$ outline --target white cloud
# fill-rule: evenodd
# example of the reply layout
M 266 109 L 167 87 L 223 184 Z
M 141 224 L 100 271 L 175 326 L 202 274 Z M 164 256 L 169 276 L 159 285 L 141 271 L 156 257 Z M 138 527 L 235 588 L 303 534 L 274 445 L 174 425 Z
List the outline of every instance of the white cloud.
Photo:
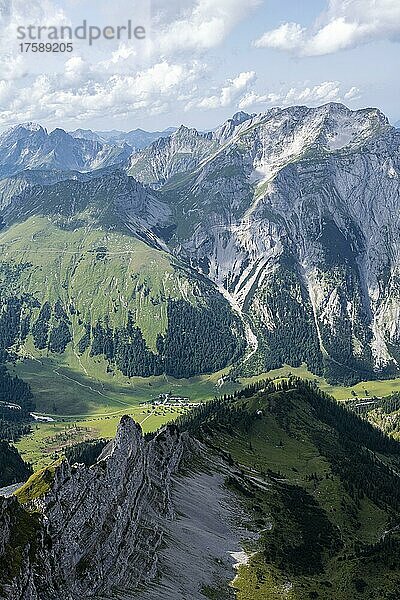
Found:
M 349 91 L 344 94 L 344 99 L 348 101 L 349 100 L 353 100 L 358 99 L 361 97 L 360 93 L 360 89 L 356 87 L 351 87 Z
M 65 66 L 65 73 L 60 75 L 41 75 L 35 78 L 29 87 L 18 88 L 5 82 L 0 84 L 0 102 L 5 108 L 0 113 L 0 124 L 7 126 L 21 121 L 34 120 L 45 121 L 50 124 L 65 126 L 78 120 L 83 121 L 103 117 L 106 113 L 108 118 L 131 115 L 139 112 L 148 115 L 158 114 L 176 108 L 177 98 L 182 95 L 191 97 L 195 88 L 195 83 L 204 69 L 204 65 L 195 61 L 188 64 L 171 63 L 166 61 L 159 62 L 132 75 L 124 75 L 114 74 L 101 79 L 95 71 L 88 69 L 88 65 L 80 57 L 73 57 L 68 60 Z M 84 78 L 79 78 L 82 71 L 86 73 Z
M 184 110 L 191 103 L 193 107 L 203 100 L 205 105 L 228 106 L 235 103 L 256 75 L 249 71 L 216 86 L 215 91 L 209 92 L 209 83 L 204 76 L 208 69 L 204 56 L 207 51 L 221 44 L 239 22 L 248 17 L 250 11 L 260 4 L 262 0 L 196 0 L 152 0 L 152 33 L 150 42 L 145 49 L 125 41 L 95 44 L 91 47 L 75 41 L 73 54 L 55 55 L 20 53 L 15 37 L 18 25 L 78 25 L 84 17 L 90 21 L 93 14 L 92 0 L 32 0 L 27 5 L 25 0 L 3 0 L 11 10 L 0 13 L 0 124 L 4 126 L 27 120 L 43 121 L 47 124 L 64 126 L 75 120 L 87 121 L 95 119 L 159 114 L 163 112 Z M 96 0 L 96 14 L 101 22 L 124 24 L 131 13 L 131 0 L 118 0 L 117 4 L 105 0 Z M 150 7 L 150 0 L 141 3 Z
M 98 62 L 98 67 L 107 71 L 120 72 L 127 72 L 132 71 L 132 62 L 137 56 L 137 50 L 133 47 L 126 43 L 122 42 L 116 50 L 111 53 L 111 57 Z
M 32 0 L 28 3 L 24 0 L 3 0 L 4 5 L 0 13 L 0 75 L 2 79 L 11 80 L 18 80 L 26 77 L 33 72 L 37 72 L 43 68 L 43 54 L 40 58 L 30 53 L 21 53 L 18 48 L 21 40 L 17 39 L 17 28 L 32 25 L 37 26 L 49 23 L 56 25 L 68 25 L 70 22 L 63 9 L 50 0 Z
M 10 82 L 4 80 L 0 80 L 0 108 L 6 105 L 9 101 L 12 96 L 12 86 Z
M 400 0 L 329 0 L 327 11 L 319 17 L 313 27 L 308 30 L 297 23 L 285 23 L 273 30 L 267 32 L 253 43 L 257 47 L 267 47 L 295 53 L 305 56 L 314 56 L 328 54 L 370 42 L 384 39 L 395 41 L 400 41 Z
M 22 55 L 12 55 L 5 52 L 0 58 L 0 71 L 2 80 L 11 81 L 15 80 L 20 79 L 26 76 L 28 72 L 24 61 Z
M 296 50 L 301 46 L 304 41 L 304 36 L 306 29 L 295 23 L 285 23 L 273 30 L 265 33 L 262 37 L 255 41 L 254 44 L 257 47 L 267 47 L 290 50 Z
M 253 70 L 248 72 L 243 72 L 233 79 L 229 79 L 225 85 L 214 95 L 202 98 L 201 100 L 190 103 L 185 107 L 187 111 L 195 106 L 199 108 L 210 109 L 231 106 L 256 78 L 256 74 Z
M 65 64 L 65 76 L 67 81 L 71 83 L 76 83 L 83 80 L 81 79 L 86 75 L 88 70 L 88 66 L 84 60 L 79 56 L 73 56 L 67 60 Z
M 360 89 L 353 87 L 347 91 L 343 91 L 339 82 L 330 81 L 326 81 L 311 87 L 310 86 L 300 87 L 292 87 L 278 93 L 274 92 L 266 94 L 258 94 L 253 91 L 246 93 L 239 101 L 238 107 L 243 110 L 261 104 L 268 106 L 288 106 L 298 104 L 315 105 L 319 105 L 330 102 L 342 102 L 344 99 L 348 101 L 359 97 Z
M 219 0 L 197 0 L 178 4 L 179 9 L 173 14 L 169 11 L 155 9 L 153 33 L 153 51 L 168 55 L 179 50 L 191 50 L 200 51 L 218 46 L 232 30 L 235 25 L 248 16 L 250 11 L 260 4 L 261 0 Z
M 122 119 L 162 114 L 169 111 L 175 115 L 193 109 L 246 108 L 255 105 L 320 104 L 330 101 L 350 101 L 360 96 L 356 87 L 346 90 L 337 82 L 328 81 L 315 85 L 297 85 L 281 90 L 258 94 L 255 90 L 256 74 L 253 70 L 244 71 L 226 81 L 225 76 L 211 73 L 204 56 L 208 50 L 220 45 L 237 24 L 249 14 L 262 0 L 169 0 L 153 0 L 154 33 L 148 54 L 125 42 L 109 46 L 104 44 L 90 48 L 77 45 L 73 54 L 64 56 L 24 55 L 15 52 L 15 27 L 19 22 L 37 24 L 50 23 L 67 24 L 68 14 L 56 6 L 57 0 L 32 0 L 27 6 L 25 0 L 9 0 L 13 8 L 12 13 L 0 20 L 0 27 L 6 35 L 0 36 L 0 125 L 7 126 L 19 121 L 34 120 L 65 127 L 99 119 Z M 369 0 L 348 2 L 331 0 L 330 11 L 312 34 L 296 23 L 285 24 L 273 32 L 268 32 L 259 41 L 258 46 L 271 46 L 301 52 L 313 42 L 315 48 L 327 47 L 327 26 L 339 28 L 336 22 L 341 19 L 348 24 L 350 7 L 340 12 L 345 5 L 370 4 Z M 113 16 L 125 22 L 131 0 L 120 0 L 115 7 L 107 0 L 98 0 L 98 11 L 102 7 L 109 11 L 104 18 Z M 341 34 L 334 35 L 335 46 L 347 47 L 349 37 L 356 35 L 344 27 Z M 63 0 L 63 7 L 73 3 L 81 10 L 93 0 Z M 210 74 L 216 78 L 215 85 L 210 89 Z

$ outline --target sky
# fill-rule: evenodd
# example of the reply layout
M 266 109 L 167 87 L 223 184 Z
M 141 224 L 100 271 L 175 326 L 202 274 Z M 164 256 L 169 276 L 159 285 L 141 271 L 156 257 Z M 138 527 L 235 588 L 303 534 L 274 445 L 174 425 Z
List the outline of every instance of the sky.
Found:
M 275 106 L 301 105 L 316 106 L 332 101 L 344 103 L 352 109 L 372 106 L 380 108 L 393 123 L 400 120 L 399 92 L 400 0 L 111 0 L 0 0 L 0 131 L 21 122 L 36 121 L 49 128 L 60 127 L 69 130 L 78 128 L 131 130 L 139 127 L 150 131 L 183 124 L 200 129 L 211 129 L 240 110 L 258 113 Z M 88 39 L 72 39 L 72 52 L 33 52 L 25 45 L 36 41 L 27 38 L 27 26 L 33 25 L 32 33 L 37 37 L 37 27 L 53 27 L 53 36 L 59 35 L 60 26 L 75 28 L 85 20 L 88 26 L 108 27 L 107 35 L 131 21 L 132 28 L 141 27 L 147 32 L 145 39 L 127 39 L 122 29 L 120 40 L 100 38 L 89 44 Z M 40 41 L 56 43 L 46 37 L 48 30 L 42 29 Z

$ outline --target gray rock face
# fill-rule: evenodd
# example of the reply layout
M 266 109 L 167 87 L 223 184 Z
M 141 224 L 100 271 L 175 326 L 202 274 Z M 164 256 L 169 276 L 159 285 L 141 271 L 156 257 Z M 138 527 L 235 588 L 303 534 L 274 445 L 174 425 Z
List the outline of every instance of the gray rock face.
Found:
M 119 146 L 109 144 L 92 139 L 75 138 L 61 129 L 56 129 L 50 133 L 38 124 L 32 123 L 26 123 L 12 128 L 0 135 L 0 177 L 8 177 L 27 169 L 60 170 L 66 171 L 70 170 L 89 171 L 123 162 L 128 159 L 132 151 L 131 147 L 123 143 Z
M 47 522 L 47 529 L 54 542 L 54 554 L 60 558 L 59 573 L 63 586 L 74 599 L 110 593 L 122 583 L 126 590 L 135 590 L 139 582 L 145 582 L 154 578 L 157 570 L 157 554 L 163 538 L 161 520 L 173 517 L 173 507 L 170 500 L 171 477 L 179 465 L 183 448 L 182 441 L 173 429 L 167 428 L 156 435 L 154 439 L 145 444 L 140 428 L 129 418 L 124 418 L 121 423 L 116 438 L 105 450 L 96 465 L 89 469 L 82 466 L 71 467 L 66 461 L 57 472 L 54 486 L 42 506 Z
M 0 498 L 0 559 L 1 563 L 0 578 L 0 600 L 42 600 L 41 589 L 45 590 L 49 597 L 57 598 L 57 587 L 53 578 L 53 566 L 48 538 L 43 527 L 41 527 L 38 515 L 29 515 L 20 507 L 16 497 Z
M 400 134 L 377 109 L 351 111 L 342 105 L 331 104 L 315 109 L 300 107 L 271 110 L 264 114 L 249 116 L 231 130 L 228 139 L 180 181 L 171 179 L 165 189 L 165 199 L 173 208 L 178 225 L 174 248 L 217 284 L 235 308 L 250 318 L 259 343 L 258 369 L 272 368 L 288 361 L 297 364 L 305 360 L 315 371 L 322 372 L 324 361 L 331 371 L 345 370 L 349 379 L 355 372 L 367 378 L 377 373 L 397 372 L 400 343 L 399 250 Z M 292 353 L 293 346 L 300 348 L 299 352 Z
M 253 118 L 255 115 L 251 115 L 246 113 L 242 111 L 238 111 L 240 112 L 235 113 L 232 118 L 223 123 L 220 127 L 213 131 L 213 138 L 217 140 L 220 144 L 229 141 L 239 130 L 248 127 L 246 122 Z
M 196 130 L 182 126 L 169 137 L 159 139 L 147 148 L 131 157 L 128 173 L 140 182 L 151 185 L 157 189 L 175 175 L 187 172 L 196 167 L 218 147 L 218 143 L 212 139 L 212 135 L 197 132 Z
M 184 599 L 190 591 L 193 598 L 201 598 L 200 590 L 203 585 L 223 581 L 225 585 L 233 576 L 233 561 L 228 554 L 239 550 L 241 530 L 228 521 L 234 505 L 224 485 L 224 466 L 217 461 L 209 462 L 206 473 L 182 473 L 181 462 L 203 453 L 199 444 L 172 426 L 165 427 L 147 441 L 143 438 L 140 427 L 129 417 L 123 417 L 115 439 L 104 449 L 96 464 L 89 468 L 82 465 L 71 465 L 65 460 L 56 471 L 52 489 L 42 498 L 31 502 L 37 516 L 28 514 L 18 504 L 16 498 L 0 498 L 0 561 L 16 560 L 13 569 L 0 575 L 0 598 L 10 600 L 79 600 L 83 598 L 133 598 L 147 590 L 144 598 L 152 599 L 165 598 Z M 20 559 L 12 552 L 15 538 L 22 545 Z M 201 556 L 208 547 L 208 558 Z M 182 569 L 188 570 L 182 578 Z
M 157 433 L 152 440 L 145 442 L 140 428 L 130 417 L 123 417 L 116 438 L 104 450 L 97 463 L 91 469 L 81 465 L 72 466 L 65 460 L 56 471 L 54 483 L 50 492 L 42 499 L 34 501 L 34 508 L 42 514 L 42 527 L 38 529 L 34 553 L 29 553 L 33 546 L 33 540 L 26 546 L 21 570 L 5 588 L 4 598 L 54 600 L 58 598 L 73 599 L 103 596 L 118 597 L 118 589 L 122 585 L 126 598 L 142 583 L 153 579 L 157 572 L 157 554 L 163 539 L 162 522 L 174 517 L 174 509 L 170 498 L 171 478 L 179 465 L 183 450 L 183 440 L 172 426 Z M 8 554 L 15 532 L 11 522 L 14 511 L 21 523 L 21 509 L 16 507 L 16 498 L 3 499 L 0 514 L 3 520 L 0 542 L 0 556 Z M 49 575 L 43 579 L 44 571 Z

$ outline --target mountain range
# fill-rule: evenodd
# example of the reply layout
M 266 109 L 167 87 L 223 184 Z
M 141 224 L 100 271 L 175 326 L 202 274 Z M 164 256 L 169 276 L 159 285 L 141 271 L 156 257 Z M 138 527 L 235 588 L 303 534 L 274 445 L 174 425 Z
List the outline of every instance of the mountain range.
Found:
M 175 127 L 170 127 L 163 131 L 149 132 L 139 128 L 128 132 L 118 131 L 120 130 L 102 131 L 96 131 L 80 129 L 70 132 L 70 135 L 75 138 L 90 140 L 113 145 L 120 145 L 127 144 L 134 150 L 140 150 L 149 145 L 157 139 L 170 136 L 176 129 Z
M 209 133 L 184 126 L 166 132 L 107 132 L 48 130 L 34 123 L 19 125 L 0 135 L 0 439 L 0 518 L 0 600 L 135 600 L 319 600 L 394 600 L 399 598 L 399 394 L 377 399 L 369 393 L 338 403 L 317 388 L 317 383 L 292 376 L 291 367 L 301 366 L 335 384 L 399 376 L 400 346 L 400 133 L 377 108 L 351 111 L 343 105 L 332 103 L 316 108 L 298 106 L 251 114 L 239 112 Z M 139 416 L 146 428 L 152 418 L 157 427 L 179 413 L 177 420 L 146 435 L 125 411 Z M 26 443 L 48 466 L 33 472 L 22 446 Z M 45 396 L 47 421 L 30 426 Z M 274 380 L 259 375 L 284 364 L 288 365 Z M 121 420 L 115 438 L 110 441 L 113 419 Z M 21 379 L 18 366 L 33 365 Z M 216 384 L 224 395 L 211 401 Z M 207 393 L 196 390 L 207 379 Z
M 144 438 L 139 426 L 128 416 L 122 418 L 115 438 L 107 445 L 74 448 L 74 457 L 36 473 L 11 497 L 0 498 L 0 597 L 9 600 L 45 600 L 89 598 L 115 600 L 167 600 L 206 599 L 273 600 L 278 598 L 340 600 L 394 600 L 398 594 L 399 551 L 399 491 L 398 484 L 399 444 L 305 382 L 293 378 L 278 384 L 266 380 L 231 397 L 227 396 L 200 406 L 178 421 Z
M 77 171 L 86 172 L 125 162 L 133 152 L 142 149 L 157 139 L 171 135 L 175 128 L 170 128 L 162 132 L 149 132 L 139 129 L 126 133 L 118 131 L 101 132 L 79 129 L 69 133 L 58 127 L 50 132 L 40 125 L 35 123 L 25 123 L 11 128 L 0 135 L 0 178 L 8 177 L 26 170 L 42 170 Z
M 40 126 L 31 124 L 13 128 L 0 137 L 0 213 L 2 260 L 2 304 L 17 298 L 22 307 L 18 318 L 29 321 L 23 340 L 16 328 L 15 341 L 36 348 L 81 351 L 87 359 L 99 353 L 124 373 L 143 375 L 165 371 L 181 377 L 214 371 L 231 364 L 233 373 L 253 375 L 287 363 L 296 366 L 304 362 L 315 374 L 323 374 L 331 381 L 349 382 L 391 376 L 399 372 L 400 330 L 399 248 L 400 134 L 378 109 L 349 110 L 343 105 L 331 103 L 318 108 L 292 107 L 251 115 L 241 112 L 211 132 L 201 132 L 183 126 L 136 152 L 130 146 L 73 136 L 57 129 L 49 134 Z M 133 367 L 126 345 L 120 346 L 121 337 L 140 350 L 141 360 Z M 221 332 L 213 366 L 204 332 L 215 345 L 216 331 Z M 61 344 L 50 344 L 50 337 L 63 337 Z M 114 338 L 112 349 L 105 340 Z

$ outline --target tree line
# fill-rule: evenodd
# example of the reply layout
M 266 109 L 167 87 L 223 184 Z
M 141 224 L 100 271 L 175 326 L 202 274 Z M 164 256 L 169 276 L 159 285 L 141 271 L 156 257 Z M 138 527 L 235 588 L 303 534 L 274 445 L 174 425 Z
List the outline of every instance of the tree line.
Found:
M 135 324 L 133 315 L 129 312 L 126 326 L 112 329 L 108 323 L 97 322 L 91 329 L 87 326 L 79 344 L 80 351 L 84 351 L 89 347 L 91 356 L 103 355 L 127 377 L 159 375 L 164 373 L 177 378 L 187 378 L 203 373 L 217 371 L 238 359 L 243 353 L 245 345 L 240 324 L 229 308 L 220 300 L 211 298 L 207 306 L 198 305 L 194 306 L 183 300 L 168 300 L 167 309 L 168 324 L 166 333 L 157 337 L 156 345 L 157 353 L 150 350 L 145 341 L 141 331 Z

